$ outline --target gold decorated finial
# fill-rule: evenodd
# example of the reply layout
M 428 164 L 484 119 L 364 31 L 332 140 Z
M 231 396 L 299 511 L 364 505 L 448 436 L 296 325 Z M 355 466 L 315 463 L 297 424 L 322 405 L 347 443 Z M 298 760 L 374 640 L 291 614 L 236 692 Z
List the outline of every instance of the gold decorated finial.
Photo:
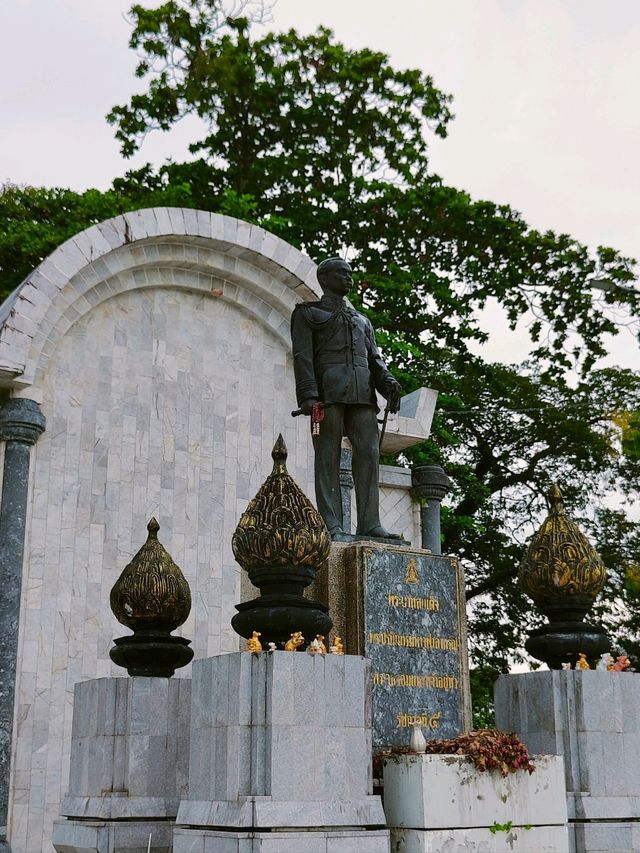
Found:
M 331 540 L 322 517 L 287 471 L 287 450 L 281 433 L 272 449 L 273 468 L 241 516 L 232 539 L 232 548 L 236 560 L 248 576 L 251 583 L 260 590 L 260 597 L 236 604 L 237 611 L 231 622 L 233 629 L 247 639 L 254 629 L 261 630 L 263 644 L 275 643 L 278 649 L 291 642 L 292 633 L 298 633 L 301 645 L 305 642 L 302 634 L 313 638 L 319 631 L 327 635 L 333 626 L 326 606 L 304 595 L 304 589 L 312 583 L 319 569 L 326 563 L 331 545 Z
M 586 653 L 579 653 L 579 658 L 575 666 L 576 669 L 586 670 L 590 670 L 591 668 L 586 658 Z
M 331 541 L 323 519 L 289 474 L 286 466 L 287 452 L 283 437 L 279 435 L 272 452 L 274 463 L 273 469 L 241 517 L 232 539 L 233 553 L 238 563 L 247 571 L 265 568 L 273 569 L 278 566 L 307 566 L 316 569 L 328 558 Z
M 565 512 L 559 487 L 553 484 L 548 492 L 549 514 L 531 540 L 520 568 L 519 581 L 521 587 L 543 610 L 546 603 L 577 596 L 593 601 L 604 585 L 606 577 L 606 570 L 600 557 L 577 525 Z
M 171 632 L 186 621 L 191 608 L 191 596 L 189 586 L 183 574 L 158 539 L 159 524 L 155 517 L 147 523 L 148 536 L 145 542 L 119 576 L 110 593 L 111 608 L 118 621 L 132 629 L 133 634 L 115 639 L 114 646 L 109 653 L 115 663 L 127 669 L 130 676 L 172 677 L 175 669 L 186 665 L 193 658 L 193 650 L 189 648 L 190 641 L 182 637 L 171 636 Z
M 315 638 L 318 644 L 320 652 L 323 654 L 327 654 L 327 648 L 325 642 L 324 643 L 325 638 L 323 634 L 318 634 Z
M 272 450 L 271 456 L 274 461 L 274 466 L 273 473 L 283 474 L 287 474 L 286 464 L 288 453 L 282 434 L 280 433 Z
M 259 639 L 262 633 L 254 630 L 252 633 L 252 637 L 247 640 L 247 651 L 255 653 L 258 653 L 262 651 L 262 645 Z
M 133 630 L 146 627 L 172 631 L 186 621 L 191 608 L 191 596 L 188 583 L 179 568 L 157 538 L 159 523 L 152 517 L 147 526 L 148 536 L 146 541 L 123 571 L 111 590 L 110 602 L 113 613 L 120 622 Z

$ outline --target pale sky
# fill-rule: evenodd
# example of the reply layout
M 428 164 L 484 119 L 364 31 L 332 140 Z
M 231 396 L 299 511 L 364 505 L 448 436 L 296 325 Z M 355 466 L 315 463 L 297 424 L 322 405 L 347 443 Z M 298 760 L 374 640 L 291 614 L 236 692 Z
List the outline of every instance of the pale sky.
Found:
M 455 96 L 449 138 L 432 142 L 432 168 L 452 185 L 468 190 L 474 197 L 510 203 L 535 227 L 567 232 L 589 245 L 606 244 L 640 258 L 640 0 L 397 0 L 393 3 L 376 0 L 277 0 L 270 28 L 309 31 L 324 23 L 349 47 L 368 46 L 388 53 L 396 67 L 418 67 L 432 75 L 436 85 Z M 127 169 L 149 161 L 159 164 L 168 155 L 180 161 L 195 130 L 187 121 L 169 134 L 151 134 L 135 159 L 124 162 L 104 116 L 115 103 L 124 103 L 141 84 L 133 75 L 135 56 L 128 48 L 129 25 L 123 16 L 131 3 L 122 0 L 1 0 L 0 107 L 0 180 L 39 185 L 104 188 Z

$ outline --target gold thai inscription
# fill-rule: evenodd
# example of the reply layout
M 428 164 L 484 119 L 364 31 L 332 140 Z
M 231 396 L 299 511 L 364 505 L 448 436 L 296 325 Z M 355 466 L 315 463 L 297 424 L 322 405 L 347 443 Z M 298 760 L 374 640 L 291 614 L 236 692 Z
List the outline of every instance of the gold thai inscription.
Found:
M 418 648 L 430 650 L 439 650 L 457 652 L 459 648 L 459 643 L 456 638 L 444 637 L 435 637 L 431 634 L 427 635 L 408 635 L 385 631 L 380 632 L 370 631 L 368 635 L 368 639 L 369 643 L 379 645 L 397 646 L 407 648 Z
M 416 725 L 434 730 L 439 728 L 441 719 L 441 712 L 437 712 L 432 714 L 427 713 L 417 714 L 409 714 L 405 712 L 397 713 L 397 728 L 405 728 Z
M 411 609 L 419 609 L 431 611 L 438 611 L 441 607 L 438 599 L 432 596 L 424 597 L 400 595 L 389 593 L 387 599 L 389 606 L 393 607 Z
M 417 688 L 428 688 L 444 690 L 454 690 L 458 688 L 458 678 L 451 675 L 434 675 L 436 674 L 423 675 L 409 674 L 405 673 L 395 674 L 384 672 L 374 672 L 372 675 L 372 682 L 374 686 L 400 687 Z

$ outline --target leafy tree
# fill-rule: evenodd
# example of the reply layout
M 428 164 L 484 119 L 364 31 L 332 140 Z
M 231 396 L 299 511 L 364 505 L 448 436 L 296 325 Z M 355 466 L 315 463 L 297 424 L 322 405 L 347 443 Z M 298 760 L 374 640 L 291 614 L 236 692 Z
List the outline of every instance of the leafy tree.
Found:
M 63 242 L 85 228 L 126 211 L 157 205 L 193 206 L 189 184 L 169 184 L 165 178 L 150 175 L 144 184 L 128 187 L 126 192 L 113 190 L 106 192 L 90 189 L 82 193 L 60 188 L 49 189 L 19 186 L 8 184 L 0 187 L 0 298 L 4 299 L 27 275 L 38 264 Z
M 439 389 L 440 399 L 431 440 L 406 455 L 411 462 L 442 462 L 455 484 L 443 513 L 444 549 L 464 560 L 471 606 L 470 632 L 476 664 L 504 671 L 523 645 L 523 632 L 536 618 L 514 582 L 525 541 L 544 514 L 544 492 L 553 480 L 562 485 L 568 506 L 588 527 L 612 573 L 600 610 L 612 633 L 629 647 L 639 627 L 631 612 L 639 594 L 633 580 L 640 561 L 640 527 L 622 511 L 607 510 L 606 497 L 614 493 L 630 501 L 636 494 L 640 470 L 637 436 L 640 405 L 640 376 L 630 371 L 599 367 L 609 336 L 638 321 L 640 306 L 633 261 L 604 246 L 593 252 L 566 235 L 532 230 L 511 207 L 478 200 L 445 184 L 429 170 L 429 135 L 446 136 L 452 102 L 422 71 L 393 69 L 383 52 L 345 49 L 326 28 L 304 37 L 293 30 L 256 36 L 247 18 L 224 16 L 219 0 L 170 0 L 154 9 L 133 5 L 131 45 L 140 55 L 137 74 L 146 88 L 108 115 L 126 156 L 135 152 L 152 129 L 169 130 L 182 118 L 191 114 L 203 120 L 203 136 L 191 145 L 192 161 L 133 171 L 114 182 L 113 194 L 122 204 L 173 191 L 185 194 L 184 204 L 229 213 L 259 223 L 315 257 L 347 250 L 361 285 L 354 298 L 372 318 L 388 358 L 407 392 L 423 384 Z M 489 335 L 479 322 L 480 310 L 493 303 L 506 313 L 509 325 L 530 338 L 531 354 L 523 365 L 490 364 L 478 354 Z M 9 228 L 40 233 L 34 221 L 21 223 L 10 218 Z M 0 238 L 0 266 L 6 263 Z

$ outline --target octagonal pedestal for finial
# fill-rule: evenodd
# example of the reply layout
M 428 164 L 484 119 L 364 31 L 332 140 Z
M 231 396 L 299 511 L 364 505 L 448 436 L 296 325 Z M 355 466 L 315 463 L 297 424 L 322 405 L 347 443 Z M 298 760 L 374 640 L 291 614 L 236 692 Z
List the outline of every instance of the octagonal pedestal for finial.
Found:
M 252 584 L 260 589 L 260 596 L 250 601 L 235 605 L 238 612 L 232 619 L 232 629 L 245 638 L 251 638 L 253 630 L 260 631 L 263 647 L 272 642 L 281 647 L 295 631 L 300 631 L 308 642 L 318 634 L 328 636 L 333 624 L 327 607 L 304 597 L 304 589 L 314 580 L 317 570 L 328 558 L 331 541 L 322 518 L 288 473 L 286 468 L 287 450 L 280 434 L 272 452 L 274 468 L 241 517 L 233 537 L 232 546 L 237 561 L 248 574 Z

